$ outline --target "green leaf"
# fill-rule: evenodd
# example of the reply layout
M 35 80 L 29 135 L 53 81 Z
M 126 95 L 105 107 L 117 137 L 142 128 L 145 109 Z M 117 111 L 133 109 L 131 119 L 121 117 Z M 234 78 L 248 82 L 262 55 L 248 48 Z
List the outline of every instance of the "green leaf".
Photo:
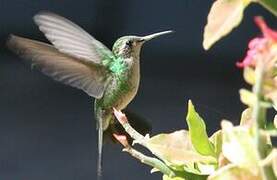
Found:
M 247 169 L 238 167 L 233 164 L 228 164 L 230 165 L 227 165 L 222 168 L 221 168 L 210 176 L 209 175 L 208 180 L 262 180 L 262 179 L 259 175 L 255 175 L 250 171 Z
M 158 157 L 171 165 L 178 166 L 182 166 L 195 163 L 214 163 L 216 162 L 215 158 L 208 156 L 203 156 L 194 151 L 189 138 L 188 133 L 186 130 L 181 130 L 168 134 L 160 134 L 155 136 L 151 138 L 146 141 L 146 145 L 149 150 Z
M 253 106 L 256 100 L 256 97 L 253 92 L 250 91 L 246 89 L 241 89 L 239 90 L 241 102 L 250 107 L 254 107 Z M 267 100 L 271 99 L 269 100 L 273 101 L 271 104 L 271 102 L 265 101 L 261 101 L 260 103 L 263 108 L 270 108 L 272 107 L 272 103 L 275 105 L 275 102 L 277 105 L 277 91 L 273 91 L 273 92 L 266 94 L 266 95 L 265 99 Z
M 265 98 L 266 100 L 270 100 L 272 103 L 272 105 L 276 111 L 277 109 L 277 90 L 275 89 L 273 89 L 273 90 L 269 92 L 266 94 L 265 93 Z
M 274 129 L 270 130 L 260 130 L 261 133 L 268 136 L 277 137 L 277 129 Z
M 188 105 L 188 113 L 186 118 L 188 125 L 189 129 L 189 133 L 192 144 L 196 151 L 201 154 L 207 156 L 211 156 L 215 157 L 216 155 L 213 144 L 210 142 L 206 131 L 206 126 L 204 121 L 195 110 L 195 109 L 191 101 L 192 100 L 189 100 Z
M 198 168 L 197 169 L 201 172 L 201 175 L 209 175 L 213 173 L 216 169 L 218 166 L 216 165 L 217 166 L 213 165 L 210 165 L 198 163 L 194 165 Z
M 153 173 L 160 172 L 160 170 L 155 168 L 152 168 L 150 172 L 152 174 Z
M 198 175 L 190 173 L 185 172 L 181 172 L 183 173 L 180 173 L 180 176 L 174 177 L 168 177 L 167 175 L 163 175 L 163 180 L 206 180 L 207 178 L 207 176 L 203 175 Z
M 261 129 L 259 130 L 261 134 L 262 135 L 263 135 L 269 138 L 269 137 L 269 136 L 276 137 L 277 137 L 277 133 L 276 122 L 277 115 L 275 115 L 273 122 L 269 122 L 266 124 L 265 129 Z M 267 144 L 272 144 L 270 140 L 270 138 L 269 141 L 268 140 Z
M 254 107 L 253 106 L 256 100 L 256 97 L 252 92 L 245 89 L 240 89 L 240 92 L 239 90 L 241 102 L 250 107 Z
M 251 85 L 253 85 L 255 82 L 255 73 L 254 69 L 249 67 L 245 67 L 243 71 L 243 76 L 246 82 L 250 84 Z
M 219 130 L 215 132 L 209 139 L 213 144 L 214 145 L 216 157 L 218 158 L 222 151 L 222 134 L 221 130 Z
M 171 177 L 173 178 L 166 176 L 168 175 L 163 175 L 163 180 L 187 180 L 185 178 L 181 177 Z
M 227 121 L 223 120 L 225 121 L 222 121 L 222 142 L 223 140 L 222 148 L 222 152 L 224 156 L 225 157 L 232 163 L 238 166 L 247 168 L 248 169 L 254 172 L 259 172 L 259 168 L 258 165 L 259 161 L 259 157 L 258 152 L 255 145 L 255 139 L 251 134 L 249 129 L 245 127 L 241 126 L 238 126 L 234 127 L 231 122 Z
M 277 128 L 277 115 L 275 115 L 274 118 L 273 123 L 275 128 Z
M 244 110 L 241 115 L 240 125 L 248 125 L 248 126 L 252 124 L 253 122 L 252 115 L 253 111 L 252 108 L 248 108 Z
M 277 150 L 275 149 L 271 150 L 273 151 L 267 156 L 270 157 L 271 156 L 272 160 L 271 158 L 272 162 L 272 167 L 275 175 L 277 178 Z
M 260 164 L 263 168 L 268 167 L 272 168 L 272 176 L 275 176 L 275 180 L 277 176 L 277 150 L 275 147 L 274 149 L 270 149 L 272 150 L 266 154 L 268 154 L 267 157 L 260 161 Z
M 228 33 L 232 31 L 233 28 L 237 27 L 240 23 L 243 17 L 243 12 L 250 2 L 250 0 L 216 0 L 213 4 L 211 8 L 210 12 L 208 16 L 208 21 L 206 27 L 205 25 L 204 35 L 203 46 L 205 50 L 207 50 L 217 41 L 228 34 Z
M 276 16 L 277 16 L 277 4 L 276 0 L 257 0 L 259 1 L 255 1 L 259 3 L 267 9 Z

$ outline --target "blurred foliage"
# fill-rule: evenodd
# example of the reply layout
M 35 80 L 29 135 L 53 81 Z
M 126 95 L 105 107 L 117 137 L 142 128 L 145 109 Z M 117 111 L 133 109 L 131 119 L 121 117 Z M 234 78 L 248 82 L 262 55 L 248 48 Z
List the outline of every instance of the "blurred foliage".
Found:
M 122 138 L 117 138 L 125 148 L 124 150 L 142 162 L 149 165 L 153 168 L 151 172 L 163 172 L 163 180 L 195 180 L 199 179 L 218 180 L 270 180 L 277 179 L 277 149 L 271 144 L 271 136 L 277 136 L 277 116 L 272 120 L 268 120 L 266 114 L 268 109 L 277 108 L 277 31 L 270 29 L 261 17 L 255 17 L 255 21 L 262 33 L 262 37 L 256 37 L 249 42 L 248 50 L 246 56 L 242 62 L 238 62 L 237 66 L 243 69 L 243 76 L 245 80 L 253 88 L 249 89 L 244 88 L 239 91 L 241 102 L 248 107 L 241 113 L 240 125 L 233 125 L 229 120 L 222 120 L 221 124 L 221 128 L 209 137 L 206 131 L 206 127 L 204 119 L 198 114 L 191 100 L 189 100 L 186 121 L 188 125 L 188 130 L 183 129 L 170 133 L 163 133 L 150 137 L 149 135 L 143 136 L 130 126 L 126 117 L 120 112 L 115 110 L 115 116 L 123 126 L 126 132 L 135 140 L 133 145 L 129 145 L 126 141 L 122 142 Z M 208 18 L 208 22 L 205 28 L 203 45 L 205 49 L 209 49 L 214 43 L 232 31 L 232 29 L 239 25 L 243 17 L 243 10 L 251 3 L 260 3 L 276 16 L 277 14 L 277 0 L 218 0 L 213 3 Z M 138 144 L 142 145 L 149 150 L 155 157 L 137 154 L 135 154 L 134 144 Z
M 213 4 L 211 8 L 207 19 L 207 23 L 205 27 L 204 32 L 203 46 L 205 50 L 209 50 L 212 45 L 223 37 L 230 33 L 233 29 L 239 25 L 243 18 L 243 14 L 245 9 L 247 8 L 250 3 L 258 3 L 262 5 L 270 11 L 276 16 L 277 16 L 277 4 L 276 0 L 216 0 Z

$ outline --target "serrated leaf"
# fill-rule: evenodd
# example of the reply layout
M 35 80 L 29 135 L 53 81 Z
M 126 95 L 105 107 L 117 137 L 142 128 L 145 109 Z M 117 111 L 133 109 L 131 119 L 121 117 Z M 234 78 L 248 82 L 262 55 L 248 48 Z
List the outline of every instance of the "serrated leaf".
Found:
M 247 169 L 241 168 L 233 164 L 229 164 L 221 168 L 217 171 L 212 174 L 212 175 L 208 177 L 208 180 L 262 180 L 262 179 L 259 175 L 255 175 L 251 173 L 252 172 Z
M 238 126 L 234 127 L 230 122 L 226 121 L 222 121 L 222 152 L 225 157 L 232 163 L 240 167 L 244 167 L 256 173 L 257 173 L 259 169 L 258 167 L 259 157 L 255 144 L 255 139 L 250 133 L 249 129 L 242 126 Z
M 210 156 L 216 156 L 215 151 L 213 145 L 210 141 L 207 134 L 206 130 L 206 126 L 204 121 L 199 115 L 196 111 L 191 101 L 192 100 L 189 100 L 188 105 L 188 111 L 187 116 L 186 118 L 189 129 L 189 133 L 192 144 L 195 150 L 199 153 L 203 155 Z
M 215 163 L 215 158 L 207 156 L 203 156 L 194 151 L 189 138 L 188 133 L 186 130 L 181 130 L 168 134 L 160 134 L 155 136 L 151 138 L 146 141 L 146 145 L 147 147 L 150 151 L 161 159 L 167 162 L 176 166 L 182 166 L 188 164 L 200 162 L 205 163 Z
M 276 16 L 277 16 L 277 4 L 276 0 L 256 0 L 258 1 L 255 1 L 259 3 L 271 12 Z
M 217 41 L 224 36 L 225 36 L 230 32 L 231 32 L 233 28 L 237 27 L 240 23 L 243 17 L 243 12 L 244 10 L 250 2 L 250 0 L 218 0 L 213 3 L 213 4 L 209 13 L 207 25 L 205 26 L 204 35 L 203 46 L 205 50 L 207 50 Z

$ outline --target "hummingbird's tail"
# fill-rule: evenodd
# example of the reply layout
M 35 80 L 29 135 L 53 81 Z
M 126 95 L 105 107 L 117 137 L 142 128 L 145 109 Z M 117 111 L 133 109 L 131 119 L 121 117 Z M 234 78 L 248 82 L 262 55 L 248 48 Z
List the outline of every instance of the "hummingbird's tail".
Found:
M 98 153 L 97 168 L 97 180 L 101 180 L 102 178 L 102 157 L 103 141 L 103 127 L 102 122 L 104 122 L 100 119 L 98 119 Z

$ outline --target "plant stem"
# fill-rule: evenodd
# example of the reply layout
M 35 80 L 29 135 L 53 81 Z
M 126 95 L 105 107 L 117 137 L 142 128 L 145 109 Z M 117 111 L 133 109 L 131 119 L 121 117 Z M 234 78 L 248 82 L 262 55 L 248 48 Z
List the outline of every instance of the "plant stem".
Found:
M 145 143 L 145 139 L 148 138 L 147 135 L 145 136 L 142 135 L 133 128 L 129 123 L 127 118 L 125 114 L 124 115 L 121 111 L 117 111 L 114 107 L 114 114 L 116 118 L 122 126 L 127 133 L 134 139 L 134 142 L 132 143 L 137 143 L 142 145 L 143 146 L 147 147 Z
M 126 136 L 119 136 L 114 134 L 114 137 L 125 147 L 123 151 L 127 152 L 135 158 L 139 160 L 143 163 L 148 165 L 160 171 L 164 174 L 170 177 L 172 177 L 176 176 L 175 172 L 163 162 L 160 160 L 156 158 L 147 156 L 136 150 L 127 142 L 127 140 Z M 118 110 L 114 109 L 114 114 L 117 119 L 123 127 L 126 132 L 134 139 L 133 144 L 135 141 L 143 146 L 147 147 L 145 142 L 145 138 L 147 138 L 147 135 L 146 137 L 142 135 L 138 132 L 130 125 L 126 116 L 120 111 L 116 111 Z
M 135 158 L 139 160 L 143 163 L 148 165 L 160 171 L 164 174 L 165 174 L 170 177 L 172 177 L 176 176 L 174 172 L 175 171 L 173 171 L 161 161 L 159 159 L 147 156 L 138 151 L 134 149 L 130 146 L 129 146 L 122 150 L 126 152 L 127 152 Z
M 262 61 L 258 61 L 257 64 L 255 78 L 256 76 L 255 84 L 253 88 L 253 92 L 256 96 L 256 100 L 253 108 L 253 112 L 252 116 L 254 120 L 254 134 L 256 141 L 256 145 L 259 155 L 260 160 L 261 160 L 267 157 L 266 150 L 266 138 L 260 133 L 260 129 L 264 129 L 266 122 L 266 110 L 267 109 L 262 106 L 261 105 L 263 98 L 262 92 L 263 90 L 264 67 L 264 63 Z M 276 179 L 273 177 L 275 177 L 271 166 L 266 166 L 265 167 L 261 167 L 261 170 L 263 179 L 267 180 L 271 180 Z
M 126 123 L 122 124 L 122 125 L 124 129 L 134 140 L 134 142 L 139 143 L 137 144 L 141 144 L 141 145 L 146 147 L 146 145 L 144 139 L 148 137 L 146 136 L 141 135 L 139 132 L 137 132 L 129 123 Z
M 264 75 L 263 64 L 259 62 L 256 68 L 256 72 L 255 78 L 256 76 L 255 84 L 253 88 L 253 93 L 255 94 L 256 98 L 255 103 L 253 109 L 253 119 L 255 120 L 255 124 L 256 134 L 259 134 L 259 130 L 260 128 L 262 129 L 265 127 L 266 109 L 261 106 L 261 102 L 263 97 L 262 95 L 262 91 L 263 79 Z M 258 142 L 257 144 L 259 144 Z

